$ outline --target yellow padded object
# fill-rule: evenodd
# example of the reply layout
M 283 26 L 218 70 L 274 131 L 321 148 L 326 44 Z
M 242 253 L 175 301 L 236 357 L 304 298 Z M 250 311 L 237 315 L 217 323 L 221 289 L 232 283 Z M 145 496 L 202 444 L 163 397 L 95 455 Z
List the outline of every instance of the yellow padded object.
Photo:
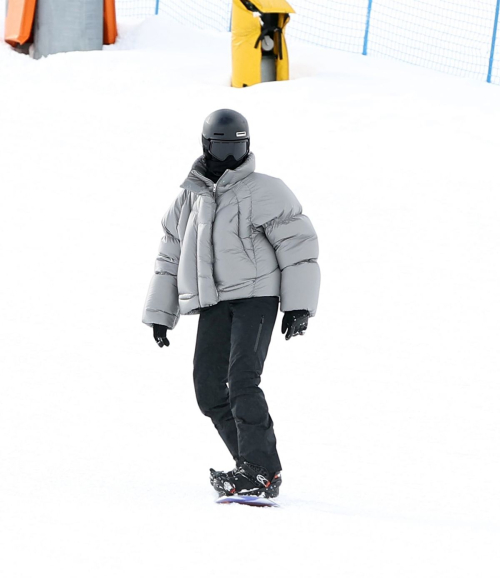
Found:
M 232 87 L 252 86 L 261 82 L 261 66 L 262 54 L 260 43 L 256 49 L 255 45 L 261 33 L 261 23 L 259 17 L 245 7 L 241 0 L 233 0 L 232 21 Z M 283 31 L 282 39 L 279 38 L 279 32 L 274 34 L 276 61 L 276 80 L 289 80 L 289 66 L 288 53 L 284 33 L 285 27 L 289 20 L 288 12 L 294 12 L 290 5 L 284 0 L 252 0 L 253 4 L 264 13 L 278 13 L 278 25 Z M 282 48 L 282 57 L 280 60 L 278 52 L 280 39 Z
M 291 6 L 286 0 L 251 0 L 254 5 L 263 13 L 295 13 L 294 9 Z

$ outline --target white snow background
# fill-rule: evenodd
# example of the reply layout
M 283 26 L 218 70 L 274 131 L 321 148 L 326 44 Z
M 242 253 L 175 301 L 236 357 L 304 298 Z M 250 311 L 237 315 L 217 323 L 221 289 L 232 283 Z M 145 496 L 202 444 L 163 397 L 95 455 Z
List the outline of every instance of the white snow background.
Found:
M 290 43 L 292 81 L 230 89 L 230 35 L 184 29 L 158 17 L 121 26 L 120 42 L 102 52 L 65 54 L 35 62 L 0 44 L 0 359 L 0 575 L 4 578 L 140 578 L 241 576 L 368 578 L 497 578 L 500 574 L 500 365 L 500 169 L 500 88 L 386 60 Z M 222 106 L 234 108 L 248 116 L 258 170 L 281 178 L 294 190 L 319 233 L 322 282 L 319 309 L 305 336 L 285 342 L 277 323 L 262 382 L 274 421 L 284 470 L 279 510 L 215 505 L 208 468 L 232 468 L 231 459 L 211 423 L 197 408 L 191 378 L 197 317 L 184 317 L 170 335 L 171 347 L 159 349 L 140 317 L 162 229 L 159 223 L 200 150 L 200 132 L 204 116 Z

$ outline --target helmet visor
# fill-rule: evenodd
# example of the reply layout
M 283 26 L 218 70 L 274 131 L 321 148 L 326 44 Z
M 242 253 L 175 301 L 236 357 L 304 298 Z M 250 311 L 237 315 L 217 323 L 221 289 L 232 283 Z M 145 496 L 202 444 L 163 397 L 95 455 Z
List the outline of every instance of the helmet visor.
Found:
M 248 153 L 248 139 L 237 141 L 230 141 L 210 140 L 209 151 L 213 157 L 220 161 L 226 160 L 229 156 L 233 156 L 235 160 L 240 160 Z

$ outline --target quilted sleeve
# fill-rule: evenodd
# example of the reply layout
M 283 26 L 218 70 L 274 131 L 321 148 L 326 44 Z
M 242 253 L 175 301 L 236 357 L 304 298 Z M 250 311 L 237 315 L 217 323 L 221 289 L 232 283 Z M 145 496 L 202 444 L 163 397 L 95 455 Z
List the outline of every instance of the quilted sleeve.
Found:
M 176 325 L 180 314 L 179 309 L 177 283 L 177 273 L 181 250 L 178 228 L 180 213 L 186 198 L 187 191 L 182 191 L 162 219 L 162 225 L 164 234 L 160 242 L 159 250 L 155 262 L 155 271 L 150 283 L 144 307 L 142 320 L 146 325 L 161 324 L 172 330 Z
M 289 311 L 303 309 L 309 311 L 311 317 L 315 315 L 319 298 L 320 280 L 320 270 L 317 262 L 319 251 L 318 238 L 310 219 L 302 213 L 302 207 L 293 193 L 280 179 L 270 179 L 268 186 L 257 196 L 255 210 L 256 219 L 254 224 L 262 227 L 268 240 L 273 246 L 281 272 L 281 287 L 280 291 L 281 311 Z

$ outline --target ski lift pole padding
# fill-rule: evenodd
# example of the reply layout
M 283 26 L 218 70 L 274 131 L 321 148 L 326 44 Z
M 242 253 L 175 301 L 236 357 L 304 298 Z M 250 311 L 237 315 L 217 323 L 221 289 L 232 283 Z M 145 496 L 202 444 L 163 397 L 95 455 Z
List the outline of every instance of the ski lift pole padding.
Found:
M 104 0 L 104 26 L 103 43 L 106 45 L 114 44 L 116 40 L 117 36 L 117 24 L 116 15 L 115 0 Z
M 291 5 L 285 0 L 255 0 L 251 2 L 263 13 L 295 13 Z
M 103 29 L 104 15 L 104 4 L 102 0 L 75 0 L 37 0 L 37 6 L 34 29 L 34 58 L 36 59 L 53 54 L 67 52 L 97 50 L 102 50 L 104 33 Z
M 289 20 L 289 14 L 295 12 L 286 0 L 233 0 L 232 21 L 232 61 L 233 65 L 232 86 L 237 87 L 250 86 L 262 82 L 261 66 L 262 58 L 261 42 L 263 33 L 261 22 L 261 15 L 272 14 L 277 17 L 277 27 L 272 32 L 274 43 L 273 50 L 276 62 L 276 80 L 289 80 L 289 67 L 288 52 L 284 34 L 284 30 Z
M 288 51 L 285 39 L 284 32 L 286 26 L 290 18 L 289 14 L 280 13 L 278 19 L 278 24 L 281 30 L 280 34 L 281 38 L 276 38 L 277 32 L 275 35 L 275 54 L 281 45 L 282 58 L 277 54 L 278 57 L 276 62 L 277 74 L 277 80 L 289 80 L 289 64 Z M 278 46 L 278 39 L 280 43 Z
M 7 10 L 7 14 L 5 22 L 5 41 L 14 46 L 21 45 L 27 42 L 31 38 L 36 6 L 36 0 L 8 0 Z

